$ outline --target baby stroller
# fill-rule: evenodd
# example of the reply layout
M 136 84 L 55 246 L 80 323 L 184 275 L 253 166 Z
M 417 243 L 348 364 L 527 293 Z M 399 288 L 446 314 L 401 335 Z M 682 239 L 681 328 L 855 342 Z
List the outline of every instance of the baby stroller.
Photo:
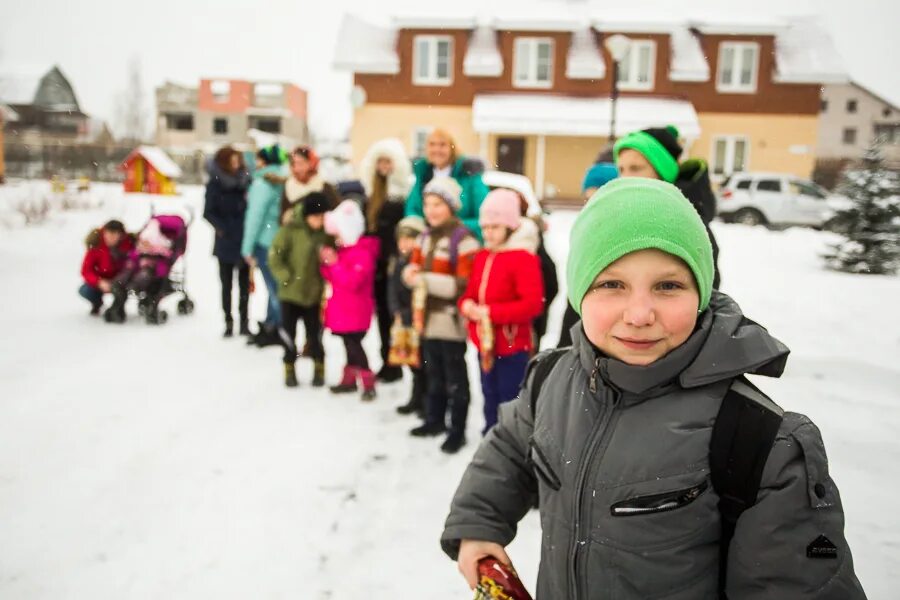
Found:
M 159 308 L 160 300 L 175 292 L 183 294 L 177 305 L 178 313 L 184 315 L 192 313 L 195 305 L 187 294 L 185 286 L 186 276 L 186 266 L 183 258 L 187 245 L 187 231 L 190 224 L 179 215 L 153 215 L 137 236 L 135 248 L 130 255 L 126 266 L 113 283 L 114 302 L 104 314 L 105 321 L 119 324 L 125 321 L 124 308 L 129 292 L 137 297 L 139 314 L 145 318 L 148 324 L 161 324 L 167 322 L 168 314 Z

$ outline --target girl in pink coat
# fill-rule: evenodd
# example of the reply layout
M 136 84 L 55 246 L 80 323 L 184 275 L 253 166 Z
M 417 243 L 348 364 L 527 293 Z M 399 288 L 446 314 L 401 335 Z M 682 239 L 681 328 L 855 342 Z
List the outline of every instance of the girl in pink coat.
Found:
M 330 388 L 333 393 L 349 393 L 357 391 L 357 377 L 362 381 L 362 399 L 368 401 L 375 398 L 375 377 L 370 367 L 361 342 L 370 326 L 375 307 L 374 290 L 375 269 L 380 244 L 376 236 L 365 236 L 365 219 L 359 206 L 354 200 L 345 200 L 325 216 L 325 231 L 336 239 L 338 250 L 326 247 L 322 248 L 320 256 L 322 277 L 331 285 L 331 293 L 326 302 L 324 323 L 326 328 L 343 339 L 347 355 L 347 363 L 340 383 Z

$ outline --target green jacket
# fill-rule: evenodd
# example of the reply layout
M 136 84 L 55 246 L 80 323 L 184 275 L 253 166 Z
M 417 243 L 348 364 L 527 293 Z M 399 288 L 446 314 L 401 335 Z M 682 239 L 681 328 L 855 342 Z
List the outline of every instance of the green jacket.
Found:
M 477 238 L 479 243 L 483 243 L 479 221 L 480 207 L 489 189 L 482 179 L 483 165 L 480 160 L 474 159 L 459 158 L 454 165 L 451 174 L 462 189 L 461 199 L 462 209 L 456 214 L 460 220 Z M 408 196 L 406 203 L 406 216 L 419 216 L 424 218 L 422 190 L 433 177 L 433 166 L 424 159 L 417 159 L 413 166 L 416 181 Z
M 326 245 L 333 245 L 333 238 L 321 230 L 312 230 L 302 217 L 302 208 L 298 207 L 294 212 L 294 218 L 292 222 L 280 228 L 275 236 L 269 251 L 269 267 L 278 284 L 278 296 L 280 300 L 307 307 L 320 304 L 324 289 L 324 283 L 319 268 L 319 250 Z

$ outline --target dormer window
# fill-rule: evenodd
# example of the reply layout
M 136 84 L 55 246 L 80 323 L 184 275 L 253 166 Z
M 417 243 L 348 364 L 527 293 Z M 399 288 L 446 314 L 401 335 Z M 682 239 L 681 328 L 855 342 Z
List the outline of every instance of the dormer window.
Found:
M 719 48 L 717 84 L 717 90 L 721 92 L 736 93 L 756 93 L 758 74 L 759 44 L 751 42 L 722 42 Z
M 415 85 L 448 86 L 452 83 L 452 37 L 446 36 L 419 35 L 414 38 L 413 82 Z
M 523 37 L 515 39 L 514 68 L 514 83 L 515 87 L 536 88 L 551 88 L 553 75 L 553 40 L 549 38 L 527 38 Z
M 622 90 L 649 91 L 653 89 L 654 83 L 656 44 L 651 40 L 632 40 L 628 51 L 618 65 L 618 88 Z

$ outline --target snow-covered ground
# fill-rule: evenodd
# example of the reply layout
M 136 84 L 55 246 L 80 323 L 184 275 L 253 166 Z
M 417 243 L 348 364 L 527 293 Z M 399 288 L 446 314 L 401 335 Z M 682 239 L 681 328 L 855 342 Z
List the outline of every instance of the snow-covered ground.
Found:
M 481 400 L 474 361 L 470 370 L 473 396 L 469 446 L 453 458 L 438 452 L 439 440 L 411 439 L 406 431 L 416 423 L 393 412 L 407 397 L 408 382 L 381 387 L 373 405 L 305 387 L 289 391 L 281 383 L 280 350 L 247 349 L 241 339 L 223 340 L 210 228 L 198 218 L 192 227 L 187 262 L 188 288 L 198 307 L 189 318 L 174 315 L 174 297 L 167 300 L 172 316 L 166 325 L 152 328 L 136 318 L 119 327 L 88 316 L 88 305 L 76 295 L 84 236 L 94 226 L 116 216 L 135 229 L 148 217 L 150 198 L 123 195 L 111 186 L 94 186 L 101 208 L 53 213 L 43 225 L 23 228 L 13 216 L 0 232 L 0 476 L 0 598 L 469 598 L 455 567 L 439 550 L 438 539 L 451 495 L 479 437 Z M 822 430 L 847 512 L 847 531 L 860 577 L 871 599 L 893 600 L 900 566 L 897 465 L 900 461 L 900 327 L 896 316 L 900 278 L 853 276 L 823 271 L 818 257 L 829 235 L 796 228 L 782 232 L 717 224 L 725 291 L 794 350 L 785 378 L 757 382 L 787 409 L 809 413 Z M 540 534 L 534 513 L 524 520 L 510 553 L 532 590 L 535 578 Z M 549 247 L 562 272 L 573 213 L 559 211 L 550 217 Z M 181 198 L 155 200 L 158 210 L 201 208 L 202 189 L 185 187 Z M 344 357 L 340 342 L 327 336 L 328 379 L 336 380 Z M 10 215 L 11 198 L 22 189 L 0 187 L 0 214 Z M 551 331 L 555 337 L 563 306 L 561 297 L 552 307 Z M 263 291 L 253 295 L 253 315 L 264 313 Z M 309 381 L 311 364 L 300 362 L 300 379 Z M 374 359 L 377 337 L 370 333 L 365 342 Z

